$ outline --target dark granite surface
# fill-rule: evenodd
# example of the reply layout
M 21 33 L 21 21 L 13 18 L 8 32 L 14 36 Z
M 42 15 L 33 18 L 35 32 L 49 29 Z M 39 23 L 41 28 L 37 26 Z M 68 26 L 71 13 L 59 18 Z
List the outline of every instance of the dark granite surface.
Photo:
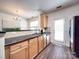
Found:
M 32 38 L 37 37 L 43 34 L 39 33 L 33 33 L 35 34 L 25 35 L 16 37 L 10 38 L 5 38 L 5 46 L 11 45 L 22 41 L 29 40 Z M 51 33 L 47 32 L 42 33 L 48 35 Z
M 6 32 L 4 32 L 0 31 L 0 37 L 4 37 L 4 36 Z
M 51 33 L 49 32 L 44 32 L 43 34 L 49 35 Z
M 10 38 L 5 38 L 5 43 L 6 47 L 7 45 L 11 45 L 15 43 L 23 41 L 28 40 L 35 37 L 42 35 L 40 34 L 31 34 L 29 35 L 25 35 L 16 37 Z

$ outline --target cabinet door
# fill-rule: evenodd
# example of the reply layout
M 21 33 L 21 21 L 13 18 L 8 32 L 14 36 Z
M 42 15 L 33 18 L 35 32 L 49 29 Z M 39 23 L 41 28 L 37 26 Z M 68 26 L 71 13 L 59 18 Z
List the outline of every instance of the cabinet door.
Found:
M 44 18 L 41 14 L 40 17 L 40 25 L 42 29 L 44 26 L 44 21 L 43 20 Z
M 11 52 L 10 55 L 10 59 L 28 59 L 28 47 L 22 47 L 24 48 L 20 48 L 16 50 Z
M 44 28 L 48 27 L 48 16 L 46 15 L 44 15 L 44 19 L 43 20 L 44 24 Z
M 47 44 L 51 43 L 50 42 L 50 38 L 48 34 L 47 36 Z
M 5 49 L 5 59 L 11 59 L 9 57 L 10 51 L 9 46 L 6 46 Z
M 44 47 L 46 47 L 47 43 L 47 38 L 46 33 L 44 36 L 43 34 L 44 43 Z
M 41 28 L 44 28 L 48 27 L 48 16 L 44 14 L 45 15 L 40 15 L 40 22 Z
M 38 51 L 38 45 L 37 38 L 34 38 L 30 40 L 29 43 L 29 55 L 30 53 L 29 58 L 32 59 L 37 55 Z
M 39 53 L 44 47 L 44 41 L 43 36 L 39 36 L 41 37 L 38 37 L 39 45 Z

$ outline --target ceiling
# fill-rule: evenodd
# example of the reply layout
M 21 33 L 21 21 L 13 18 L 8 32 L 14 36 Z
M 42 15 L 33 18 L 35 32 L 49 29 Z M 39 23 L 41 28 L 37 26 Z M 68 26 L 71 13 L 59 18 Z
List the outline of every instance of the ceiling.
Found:
M 46 12 L 53 11 L 57 10 L 57 7 L 61 5 L 63 6 L 61 7 L 65 7 L 79 3 L 79 0 L 0 0 L 0 12 L 8 13 L 9 14 L 21 16 L 27 18 L 33 17 L 38 15 L 43 12 Z

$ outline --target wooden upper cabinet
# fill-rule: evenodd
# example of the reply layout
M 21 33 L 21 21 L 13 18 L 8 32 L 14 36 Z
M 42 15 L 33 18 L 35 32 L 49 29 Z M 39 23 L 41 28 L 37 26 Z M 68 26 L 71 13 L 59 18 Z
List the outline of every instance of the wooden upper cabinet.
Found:
M 46 14 L 42 14 L 41 16 L 40 14 L 40 22 L 41 28 L 47 28 L 48 26 L 48 16 Z

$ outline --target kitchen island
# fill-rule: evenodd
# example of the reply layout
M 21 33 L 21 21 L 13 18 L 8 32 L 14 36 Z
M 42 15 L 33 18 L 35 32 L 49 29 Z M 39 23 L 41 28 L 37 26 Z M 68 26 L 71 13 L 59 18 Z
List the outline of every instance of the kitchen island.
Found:
M 36 58 L 37 55 L 41 52 L 42 52 L 42 49 L 43 51 L 46 47 L 47 46 L 50 44 L 50 39 L 49 34 L 51 33 L 47 32 L 44 33 L 40 34 L 42 33 L 38 33 L 27 31 L 28 32 L 22 31 L 24 32 L 16 32 L 10 33 L 5 35 L 5 59 L 32 59 Z

